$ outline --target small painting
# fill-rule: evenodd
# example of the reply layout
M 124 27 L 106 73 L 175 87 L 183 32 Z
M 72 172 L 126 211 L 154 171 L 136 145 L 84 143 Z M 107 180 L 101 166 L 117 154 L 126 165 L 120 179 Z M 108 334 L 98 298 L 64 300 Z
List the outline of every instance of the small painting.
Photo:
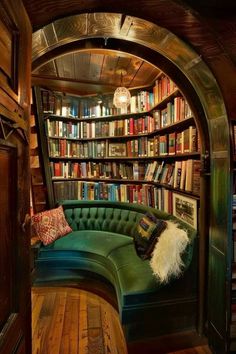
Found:
M 183 221 L 187 223 L 194 228 L 197 229 L 197 200 L 180 194 L 174 193 L 173 194 L 173 215 L 177 217 Z
M 125 157 L 126 155 L 126 144 L 124 143 L 110 143 L 109 146 L 109 157 Z

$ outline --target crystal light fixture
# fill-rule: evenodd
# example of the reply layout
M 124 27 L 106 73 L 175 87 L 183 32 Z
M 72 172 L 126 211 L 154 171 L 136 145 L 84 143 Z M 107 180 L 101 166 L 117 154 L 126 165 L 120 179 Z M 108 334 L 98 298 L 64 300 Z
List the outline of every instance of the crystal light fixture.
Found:
M 123 68 L 116 72 L 119 73 L 121 76 L 121 86 L 116 89 L 114 93 L 113 102 L 116 108 L 120 108 L 122 113 L 126 113 L 127 111 L 127 109 L 130 103 L 131 97 L 130 91 L 125 87 L 123 85 L 123 75 L 125 75 L 127 73 Z

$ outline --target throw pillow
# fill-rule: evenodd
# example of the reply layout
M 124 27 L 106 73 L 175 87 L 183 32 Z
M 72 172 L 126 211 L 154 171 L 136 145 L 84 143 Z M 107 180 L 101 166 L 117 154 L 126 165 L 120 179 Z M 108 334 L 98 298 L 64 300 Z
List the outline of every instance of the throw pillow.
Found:
M 153 214 L 149 213 L 147 213 L 146 215 L 139 220 L 134 237 L 134 241 L 136 252 L 139 257 L 143 259 L 147 259 L 150 258 L 151 254 L 158 239 L 161 233 L 166 227 L 166 222 L 162 220 L 157 219 Z
M 154 248 L 151 259 L 150 264 L 154 274 L 158 279 L 162 283 L 166 283 L 175 276 L 175 278 L 180 276 L 184 268 L 184 264 L 181 258 L 186 247 L 190 241 L 186 231 L 182 229 L 178 228 L 178 224 L 170 221 L 166 221 L 167 226 L 160 236 L 157 243 Z
M 32 231 L 42 241 L 44 245 L 48 245 L 53 242 L 57 239 L 61 237 L 66 235 L 72 231 L 71 227 L 68 224 L 65 218 L 63 208 L 64 207 L 60 206 L 57 208 L 41 212 L 36 214 L 31 217 L 31 221 Z

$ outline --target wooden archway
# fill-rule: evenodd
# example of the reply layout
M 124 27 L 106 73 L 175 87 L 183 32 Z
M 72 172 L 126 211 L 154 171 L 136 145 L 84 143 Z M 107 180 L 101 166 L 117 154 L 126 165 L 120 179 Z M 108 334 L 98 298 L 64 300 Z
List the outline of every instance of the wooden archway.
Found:
M 201 332 L 204 322 L 204 308 L 208 308 L 207 313 L 210 343 L 223 353 L 225 349 L 224 344 L 228 324 L 225 309 L 229 312 L 227 293 L 227 280 L 230 275 L 231 256 L 228 250 L 231 243 L 231 208 L 230 187 L 231 183 L 230 166 L 230 142 L 229 125 L 223 98 L 214 76 L 209 68 L 198 54 L 182 40 L 166 29 L 139 18 L 111 13 L 91 13 L 77 15 L 54 21 L 54 28 L 63 28 L 56 42 L 50 45 L 40 42 L 41 30 L 34 33 L 33 41 L 34 45 L 32 66 L 33 70 L 56 57 L 66 53 L 85 48 L 88 42 L 95 48 L 101 46 L 114 50 L 118 49 L 138 56 L 156 65 L 174 80 L 190 103 L 197 118 L 197 124 L 200 132 L 202 143 L 201 153 L 202 157 L 202 171 L 200 221 L 200 296 L 200 310 L 199 327 Z M 204 302 L 205 284 L 207 283 L 207 293 L 211 303 Z M 208 268 L 208 279 L 203 278 Z M 207 265 L 204 258 L 208 260 Z M 109 38 L 105 42 L 104 38 Z

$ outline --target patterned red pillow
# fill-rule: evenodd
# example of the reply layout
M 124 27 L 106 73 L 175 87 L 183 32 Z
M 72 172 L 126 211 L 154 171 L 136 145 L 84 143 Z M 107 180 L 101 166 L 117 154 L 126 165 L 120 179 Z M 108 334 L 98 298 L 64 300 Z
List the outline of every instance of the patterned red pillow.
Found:
M 32 216 L 31 221 L 32 230 L 35 235 L 42 241 L 45 246 L 53 242 L 57 239 L 73 231 L 66 221 L 62 205 L 57 208 L 41 212 L 36 214 Z

